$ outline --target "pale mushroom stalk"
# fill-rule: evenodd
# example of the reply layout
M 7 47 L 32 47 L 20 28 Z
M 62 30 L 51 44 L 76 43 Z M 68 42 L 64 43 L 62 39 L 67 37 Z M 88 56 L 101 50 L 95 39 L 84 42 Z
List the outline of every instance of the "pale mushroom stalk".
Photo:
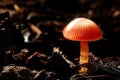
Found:
M 80 57 L 79 64 L 83 64 L 88 63 L 88 55 L 89 51 L 88 42 L 82 41 L 80 43 Z
M 80 41 L 80 54 L 79 63 L 80 65 L 88 63 L 89 58 L 88 55 L 89 51 L 88 42 L 84 41 Z M 81 69 L 77 71 L 79 72 L 77 73 L 85 73 L 89 70 L 85 67 L 81 67 Z

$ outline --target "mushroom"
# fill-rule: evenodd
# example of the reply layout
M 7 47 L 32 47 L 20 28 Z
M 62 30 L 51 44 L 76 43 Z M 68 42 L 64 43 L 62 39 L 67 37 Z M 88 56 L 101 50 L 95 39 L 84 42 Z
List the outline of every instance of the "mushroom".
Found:
M 92 41 L 96 41 L 102 38 L 102 32 L 98 25 L 96 23 L 89 19 L 81 17 L 82 18 L 76 18 L 69 23 L 63 30 L 63 35 L 66 39 L 76 41 L 80 41 L 80 55 L 79 62 L 80 66 L 82 64 L 87 64 L 89 60 L 88 53 L 89 53 L 89 49 L 88 42 Z M 85 66 L 83 69 L 81 68 L 80 72 L 87 72 L 87 68 Z

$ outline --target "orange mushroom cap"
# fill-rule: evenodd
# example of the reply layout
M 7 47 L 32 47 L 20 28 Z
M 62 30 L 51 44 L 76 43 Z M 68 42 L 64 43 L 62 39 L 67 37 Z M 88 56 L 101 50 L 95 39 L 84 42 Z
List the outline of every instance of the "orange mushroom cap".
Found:
M 75 19 L 68 24 L 63 30 L 63 36 L 68 39 L 70 40 L 79 41 L 95 41 L 100 39 L 101 37 L 102 39 L 102 32 L 100 28 L 99 29 L 98 25 L 95 24 L 92 20 L 85 18 L 77 18 Z

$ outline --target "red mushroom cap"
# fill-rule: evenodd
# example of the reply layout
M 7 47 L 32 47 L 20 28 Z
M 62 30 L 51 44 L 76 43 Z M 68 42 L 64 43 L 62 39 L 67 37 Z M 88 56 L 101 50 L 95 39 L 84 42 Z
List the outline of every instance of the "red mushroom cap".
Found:
M 63 36 L 68 39 L 70 40 L 79 41 L 94 41 L 99 40 L 102 36 L 102 32 L 100 28 L 91 20 L 86 18 L 77 18 L 75 19 L 68 24 L 63 30 Z

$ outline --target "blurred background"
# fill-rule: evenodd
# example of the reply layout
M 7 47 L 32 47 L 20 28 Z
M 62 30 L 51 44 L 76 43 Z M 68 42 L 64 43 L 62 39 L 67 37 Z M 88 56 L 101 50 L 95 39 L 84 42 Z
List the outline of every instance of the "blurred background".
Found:
M 120 50 L 120 46 L 119 48 L 120 42 L 120 0 L 0 0 L 0 31 L 0 41 L 1 49 L 13 49 L 17 47 L 17 49 L 20 49 L 24 47 L 27 47 L 35 51 L 37 50 L 46 51 L 50 53 L 48 48 L 50 48 L 56 46 L 60 47 L 60 49 L 64 51 L 63 52 L 67 54 L 77 52 L 75 53 L 79 53 L 79 42 L 75 42 L 67 40 L 63 37 L 62 32 L 63 28 L 72 20 L 75 18 L 80 17 L 85 17 L 90 19 L 97 23 L 103 32 L 103 37 L 100 41 L 90 42 L 90 52 L 93 52 L 95 55 L 104 57 L 109 56 L 119 56 Z M 71 47 L 71 46 L 75 46 L 76 47 Z
M 120 0 L 0 0 L 0 80 L 37 80 L 67 80 L 71 76 L 77 80 L 78 78 L 83 76 L 84 80 L 97 80 L 100 78 L 99 80 L 105 79 L 112 80 L 118 80 L 120 75 L 120 38 Z M 76 72 L 75 65 L 77 68 L 81 65 L 78 65 L 79 61 L 80 51 L 80 41 L 74 41 L 68 40 L 64 38 L 62 33 L 63 29 L 69 22 L 78 17 L 83 17 L 88 18 L 92 20 L 99 26 L 103 33 L 102 39 L 93 42 L 89 42 L 89 49 L 90 55 L 91 60 L 89 64 L 83 64 L 83 67 L 86 66 L 90 69 L 91 74 L 89 76 L 89 72 L 86 74 L 74 75 Z M 84 75 L 88 75 L 86 79 Z M 25 67 L 19 67 L 23 65 Z M 51 70 L 53 72 L 47 72 Z M 94 75 L 90 77 L 92 73 Z M 109 76 L 104 76 L 104 74 L 107 75 Z M 103 75 L 99 75 L 99 73 L 102 74 Z M 97 70 L 97 75 L 96 73 Z M 72 80 L 74 79 L 69 79 Z

